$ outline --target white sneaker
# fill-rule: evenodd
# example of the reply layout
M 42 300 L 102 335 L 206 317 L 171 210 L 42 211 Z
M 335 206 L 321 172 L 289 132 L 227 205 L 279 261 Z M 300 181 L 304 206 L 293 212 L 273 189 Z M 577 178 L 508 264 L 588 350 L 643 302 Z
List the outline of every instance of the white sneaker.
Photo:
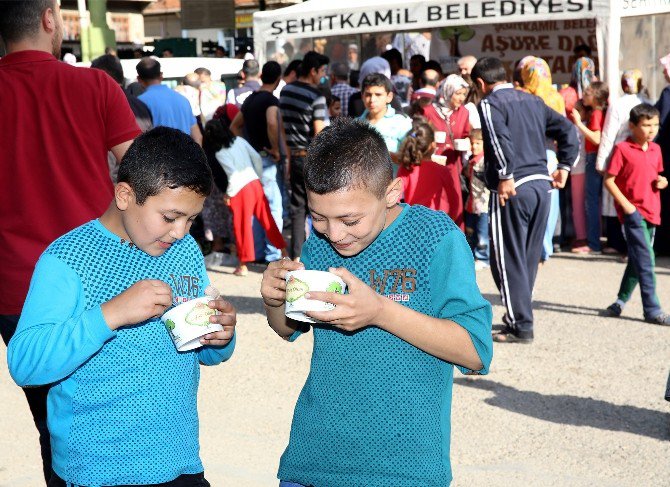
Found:
M 483 261 L 479 260 L 475 260 L 475 270 L 478 271 L 489 268 L 491 266 L 490 265 Z

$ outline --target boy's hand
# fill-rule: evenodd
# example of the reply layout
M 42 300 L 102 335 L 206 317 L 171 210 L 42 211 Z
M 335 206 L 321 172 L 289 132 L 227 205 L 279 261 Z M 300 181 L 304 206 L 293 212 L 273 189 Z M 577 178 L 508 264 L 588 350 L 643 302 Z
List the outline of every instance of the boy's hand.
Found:
M 287 272 L 291 271 L 304 269 L 304 264 L 293 261 L 287 258 L 284 258 L 277 261 L 270 263 L 264 272 L 261 285 L 261 293 L 265 305 L 272 307 L 279 307 L 284 305 L 286 297 L 286 283 L 285 279 Z
M 567 182 L 569 172 L 564 169 L 558 169 L 552 173 L 553 182 L 552 183 L 552 187 L 558 189 L 564 188 Z
M 378 317 L 382 310 L 385 298 L 378 294 L 373 289 L 344 268 L 332 268 L 328 271 L 337 275 L 343 279 L 347 286 L 348 294 L 343 295 L 338 293 L 309 291 L 305 298 L 319 300 L 331 303 L 337 307 L 333 310 L 324 312 L 305 312 L 308 316 L 321 321 L 326 322 L 337 328 L 347 331 L 354 331 L 378 322 Z
M 661 175 L 658 175 L 657 179 L 654 183 L 654 185 L 655 189 L 659 190 L 663 190 L 664 189 L 668 186 L 668 182 L 667 178 Z
M 115 297 L 101 305 L 103 316 L 110 329 L 115 330 L 124 326 L 136 324 L 151 318 L 160 317 L 172 303 L 172 292 L 170 286 L 162 280 L 140 280 Z
M 204 335 L 200 340 L 203 345 L 216 346 L 224 346 L 228 344 L 234 335 L 236 323 L 236 310 L 232 304 L 222 299 L 218 299 L 209 301 L 208 306 L 216 310 L 220 313 L 210 316 L 210 322 L 221 324 L 224 330 Z
M 621 207 L 625 215 L 631 215 L 637 211 L 637 209 L 633 204 L 629 202 L 627 205 Z

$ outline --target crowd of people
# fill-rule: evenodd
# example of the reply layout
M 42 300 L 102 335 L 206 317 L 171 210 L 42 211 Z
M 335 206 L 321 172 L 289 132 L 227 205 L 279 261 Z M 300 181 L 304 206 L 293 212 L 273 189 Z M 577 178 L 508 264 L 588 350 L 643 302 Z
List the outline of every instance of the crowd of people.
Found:
M 588 46 L 578 46 L 570 85 L 556 88 L 545 59 L 526 55 L 509 74 L 498 58 L 463 56 L 455 73 L 445 73 L 438 62 L 390 49 L 353 67 L 312 50 L 285 65 L 246 59 L 237 86 L 226 86 L 203 67 L 185 75 L 176 90 L 163 85 L 160 59 L 146 56 L 137 63 L 137 81 L 128 86 L 118 58 L 110 53 L 93 60 L 90 70 L 59 62 L 63 25 L 56 0 L 23 1 L 0 1 L 0 33 L 8 52 L 0 61 L 2 150 L 0 190 L 4 218 L 0 227 L 0 327 L 12 376 L 24 390 L 40 436 L 45 480 L 50 487 L 108 485 L 208 486 L 198 454 L 196 395 L 200 365 L 216 365 L 230 358 L 235 346 L 235 309 L 217 295 L 209 304 L 223 330 L 205 335 L 198 351 L 177 353 L 158 319 L 171 306 L 203 295 L 209 283 L 206 268 L 235 262 L 235 276 L 246 276 L 250 262 L 267 262 L 261 292 L 270 325 L 279 336 L 292 341 L 308 329 L 284 316 L 287 272 L 306 268 L 332 271 L 347 284 L 347 295 L 310 293 L 336 305 L 335 311 L 309 314 L 329 327 L 316 326 L 312 370 L 296 407 L 290 442 L 280 464 L 281 486 L 340 485 L 389 485 L 389 479 L 410 479 L 402 485 L 443 485 L 451 480 L 448 430 L 453 364 L 468 374 L 487 374 L 494 342 L 531 344 L 534 339 L 532 293 L 538 271 L 554 251 L 615 254 L 628 263 L 615 301 L 601 311 L 607 316 L 620 316 L 639 283 L 646 322 L 670 326 L 656 293 L 653 240 L 661 215 L 660 192 L 667 187 L 663 162 L 670 160 L 670 86 L 653 106 L 647 98 L 639 69 L 626 70 L 621 77 L 622 97 L 611 97 L 604 80 L 598 79 Z M 477 290 L 475 272 L 490 268 L 505 307 L 502 330 L 491 333 L 491 307 Z M 366 399 L 366 412 L 338 419 L 327 413 L 357 409 L 361 396 Z M 660 60 L 670 84 L 670 54 Z

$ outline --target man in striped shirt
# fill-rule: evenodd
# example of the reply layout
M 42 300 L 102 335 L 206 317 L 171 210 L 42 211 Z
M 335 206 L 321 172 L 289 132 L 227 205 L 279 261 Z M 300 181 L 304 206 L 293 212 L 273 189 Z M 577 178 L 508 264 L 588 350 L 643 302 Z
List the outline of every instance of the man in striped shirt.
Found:
M 329 58 L 314 51 L 309 51 L 304 57 L 298 71 L 298 79 L 284 87 L 281 92 L 279 104 L 284 124 L 287 145 L 291 153 L 290 162 L 290 181 L 292 193 L 290 202 L 291 220 L 291 243 L 290 254 L 293 259 L 300 257 L 301 247 L 305 240 L 305 220 L 307 213 L 307 202 L 303 171 L 305 159 L 309 142 L 324 128 L 327 117 L 327 106 L 325 96 L 316 88 L 322 78 L 326 76 L 326 69 L 329 62 Z

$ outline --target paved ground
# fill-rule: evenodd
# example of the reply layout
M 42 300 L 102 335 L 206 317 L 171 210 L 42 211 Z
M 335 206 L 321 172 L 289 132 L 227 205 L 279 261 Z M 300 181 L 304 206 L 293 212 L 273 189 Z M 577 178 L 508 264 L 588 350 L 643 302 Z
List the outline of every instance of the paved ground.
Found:
M 643 323 L 638 295 L 630 304 L 621 320 L 597 317 L 597 312 L 613 300 L 624 267 L 616 259 L 602 257 L 582 258 L 559 254 L 540 271 L 536 288 L 536 339 L 533 345 L 496 345 L 491 375 L 472 379 L 457 375 L 453 404 L 452 460 L 456 486 L 658 486 L 670 483 L 670 404 L 662 399 L 670 364 L 670 329 Z M 293 406 L 308 371 L 312 337 L 308 335 L 292 345 L 280 340 L 269 329 L 261 313 L 260 274 L 253 272 L 246 278 L 233 277 L 230 268 L 221 268 L 210 276 L 239 308 L 238 349 L 231 363 L 203 371 L 200 399 L 202 457 L 212 486 L 261 487 L 276 485 L 275 476 L 278 460 L 287 441 Z M 22 392 L 12 384 L 4 365 L 0 367 L 0 391 L 3 413 L 0 417 L 0 487 L 42 486 L 36 436 Z M 661 259 L 657 270 L 660 301 L 670 310 L 670 259 Z M 483 294 L 494 303 L 494 324 L 503 314 L 489 272 L 483 271 L 478 277 Z M 5 363 L 5 349 L 0 345 L 0 363 Z

